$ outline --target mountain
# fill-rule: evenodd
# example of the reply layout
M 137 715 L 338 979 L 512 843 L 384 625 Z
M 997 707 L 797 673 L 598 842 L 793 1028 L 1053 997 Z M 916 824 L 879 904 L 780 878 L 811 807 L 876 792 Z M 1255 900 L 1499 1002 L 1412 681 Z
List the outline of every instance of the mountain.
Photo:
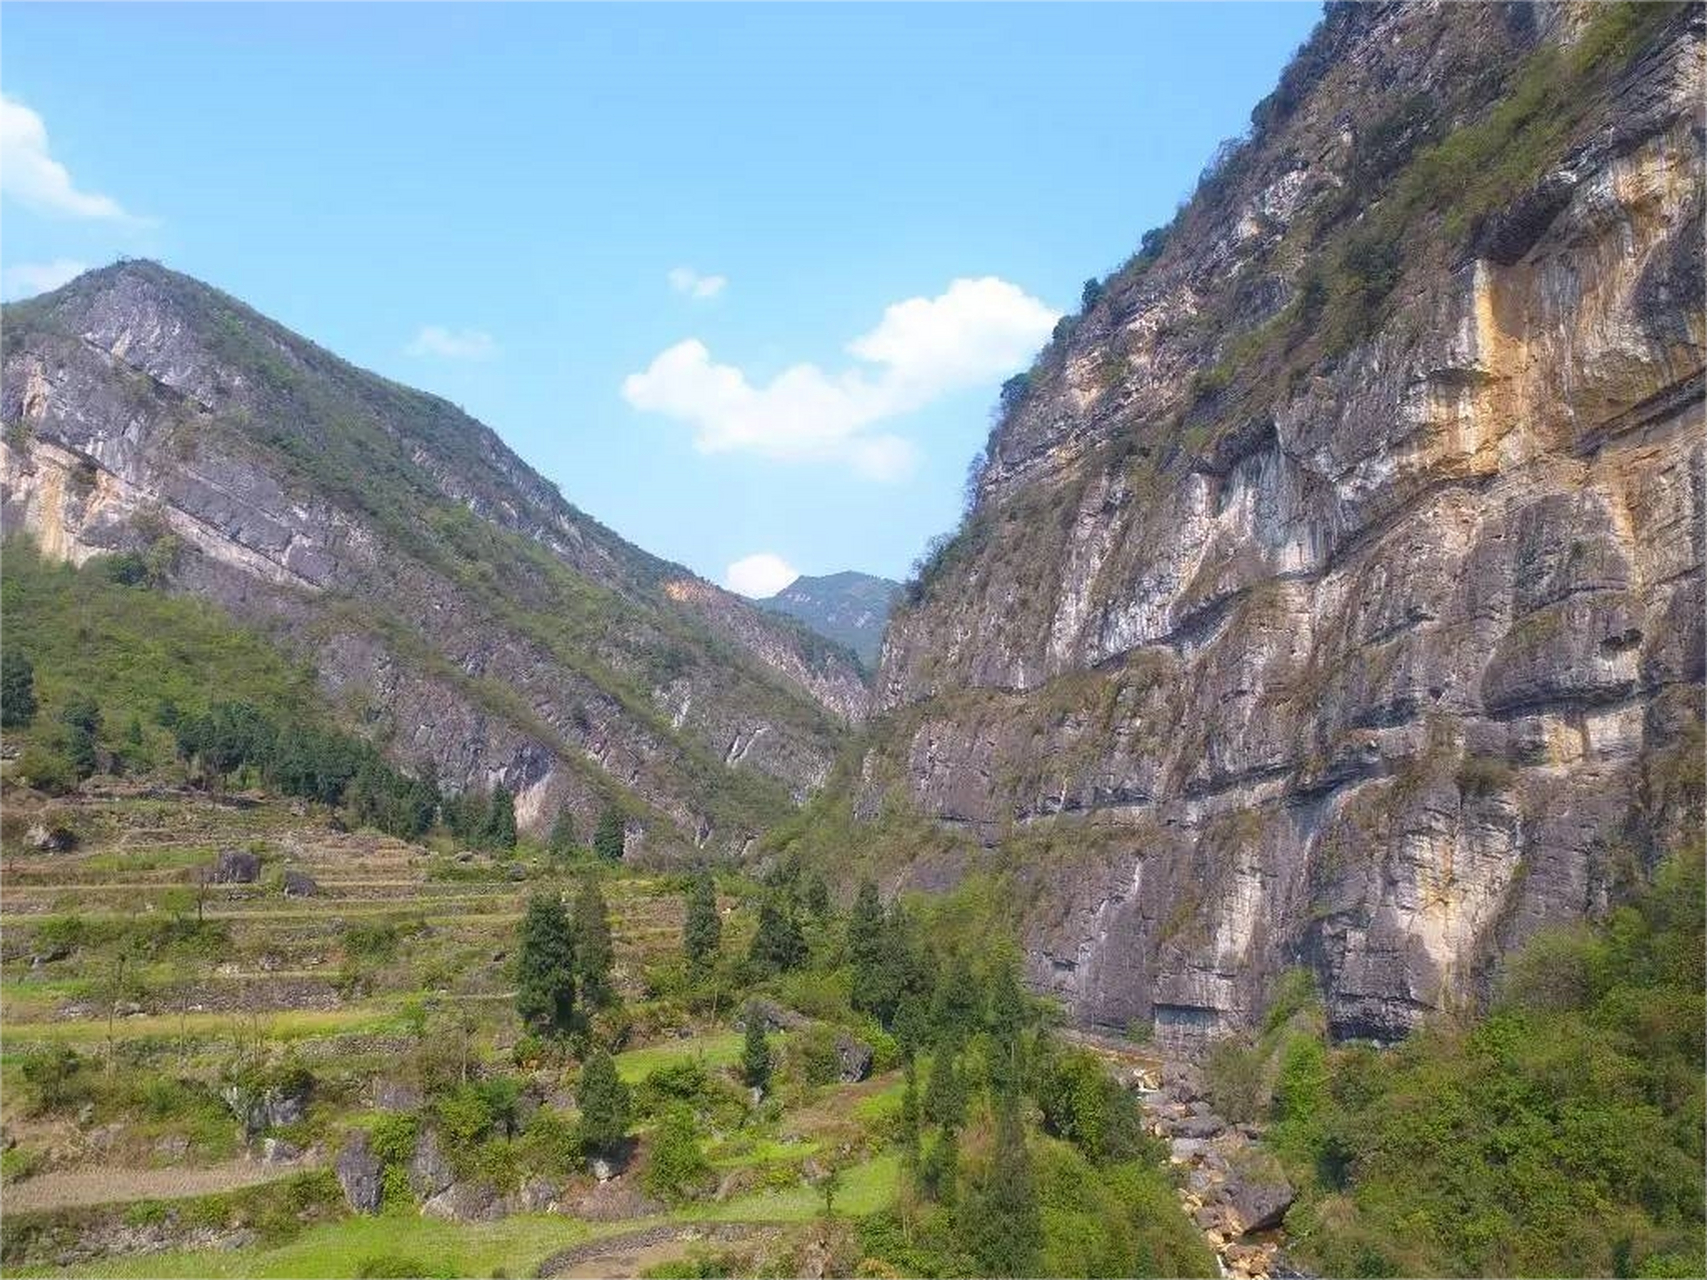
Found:
M 215 289 L 149 262 L 127 261 L 83 275 L 57 291 L 5 308 L 0 513 L 7 533 L 28 533 L 49 557 L 81 561 L 98 552 L 147 550 L 173 590 L 205 597 L 312 663 L 321 689 L 365 735 L 406 767 L 433 771 L 450 789 L 510 787 L 524 828 L 543 829 L 567 806 L 586 830 L 612 802 L 630 813 L 630 846 L 739 848 L 823 781 L 848 726 L 862 717 L 867 693 L 855 663 L 802 629 L 629 544 L 573 507 L 485 427 L 444 401 L 357 369 Z
M 868 668 L 876 666 L 890 612 L 901 589 L 900 583 L 852 570 L 815 577 L 801 576 L 779 593 L 757 602 L 767 610 L 795 618 L 814 632 L 851 649 Z
M 1258 1019 L 1282 972 L 1304 966 L 1320 987 L 1336 1035 L 1385 1039 L 1484 993 L 1493 961 L 1543 924 L 1605 914 L 1667 849 L 1698 838 L 1702 816 L 1703 547 L 1707 505 L 1703 460 L 1702 89 L 1704 9 L 1693 6 L 1335 4 L 1254 114 L 1250 137 L 1222 149 L 1187 205 L 1064 321 L 1031 370 L 1008 383 L 964 525 L 940 543 L 889 623 L 866 748 L 837 784 L 854 842 L 891 889 L 999 870 L 1020 890 L 1031 980 L 1091 1025 L 1152 1024 L 1158 1045 L 1182 1053 Z

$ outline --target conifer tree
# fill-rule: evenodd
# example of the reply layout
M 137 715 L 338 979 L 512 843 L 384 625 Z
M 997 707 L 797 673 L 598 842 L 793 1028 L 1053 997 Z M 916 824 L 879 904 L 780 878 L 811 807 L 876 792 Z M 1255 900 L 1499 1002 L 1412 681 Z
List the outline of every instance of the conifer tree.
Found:
M 500 784 L 492 790 L 483 833 L 485 843 L 493 849 L 503 851 L 514 850 L 517 840 L 517 830 L 513 796 L 506 786 Z
M 945 1206 L 952 1207 L 956 1201 L 958 1185 L 958 1134 L 954 1128 L 943 1128 L 923 1160 L 920 1171 L 921 1188 L 928 1197 Z
M 939 1045 L 932 1061 L 923 1101 L 924 1114 L 928 1120 L 946 1128 L 958 1128 L 964 1121 L 966 1102 L 965 1089 L 956 1065 L 956 1046 L 946 1042 Z
M 828 916 L 831 910 L 831 902 L 828 884 L 821 873 L 814 871 L 808 879 L 803 897 L 805 908 L 817 919 L 821 920 Z
M 625 821 L 621 810 L 612 805 L 602 812 L 594 835 L 593 848 L 596 855 L 607 862 L 617 863 L 622 861 L 625 850 Z
M 756 1006 L 750 1005 L 746 1011 L 742 1065 L 743 1078 L 748 1085 L 762 1092 L 768 1088 L 771 1069 L 771 1053 L 766 1034 L 765 1019 Z
M 580 1120 L 579 1138 L 584 1152 L 588 1157 L 608 1154 L 616 1150 L 626 1138 L 630 1114 L 630 1096 L 627 1087 L 622 1081 L 609 1054 L 602 1050 L 593 1050 L 583 1063 L 575 1094 Z
M 530 900 L 520 927 L 516 1003 L 517 1012 L 526 1026 L 544 1034 L 563 1034 L 571 1028 L 575 990 L 575 950 L 572 929 L 560 900 L 552 895 L 538 895 Z
M 901 1103 L 899 1121 L 899 1140 L 902 1150 L 904 1164 L 908 1170 L 916 1172 L 919 1168 L 921 1123 L 915 1061 L 909 1056 L 905 1064 L 905 1085 Z
M 33 665 L 26 656 L 14 647 L 9 646 L 0 652 L 0 728 L 25 728 L 32 723 L 39 708 L 35 690 Z
M 984 1275 L 1015 1277 L 1034 1275 L 1042 1242 L 1041 1216 L 1032 1171 L 1019 1116 L 1017 1098 L 1010 1096 L 998 1108 L 995 1144 L 991 1164 L 987 1172 L 962 1200 L 957 1217 L 958 1232 Z
M 547 847 L 549 853 L 556 858 L 568 858 L 576 849 L 575 822 L 573 811 L 566 806 L 558 811 L 549 835 Z
M 590 1004 L 603 1007 L 615 999 L 610 977 L 614 954 L 607 905 L 597 878 L 590 875 L 583 879 L 574 904 L 573 925 L 577 973 L 583 998 Z
M 749 960 L 763 972 L 783 972 L 799 966 L 807 957 L 807 944 L 792 913 L 773 900 L 767 899 L 761 908 L 758 926 L 749 950 Z
M 714 961 L 721 943 L 721 923 L 716 904 L 715 886 L 709 872 L 701 871 L 691 884 L 686 897 L 686 914 L 684 926 L 684 949 L 690 964 L 697 968 L 705 966 Z

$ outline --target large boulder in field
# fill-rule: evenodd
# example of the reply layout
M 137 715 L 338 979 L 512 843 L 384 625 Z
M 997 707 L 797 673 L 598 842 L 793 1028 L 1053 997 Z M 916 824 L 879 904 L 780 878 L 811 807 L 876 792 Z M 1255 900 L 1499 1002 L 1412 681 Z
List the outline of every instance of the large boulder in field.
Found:
M 1225 1202 L 1235 1219 L 1242 1234 L 1278 1227 L 1295 1199 L 1296 1192 L 1277 1166 L 1266 1161 L 1258 1165 L 1235 1159 L 1229 1171 L 1223 1191 Z
M 761 1020 L 766 1031 L 795 1031 L 811 1025 L 812 1019 L 768 999 L 758 998 L 750 1001 L 736 1018 L 734 1024 L 737 1030 L 744 1030 L 747 1017 L 751 1014 Z
M 480 1182 L 455 1183 L 424 1203 L 421 1210 L 423 1215 L 457 1223 L 494 1221 L 505 1216 L 508 1208 L 505 1199 L 490 1183 Z
M 216 884 L 253 884 L 259 879 L 261 868 L 261 859 L 256 853 L 236 849 L 221 850 L 216 862 L 209 875 L 210 882 Z
M 380 1207 L 383 1189 L 381 1164 L 371 1147 L 368 1135 L 360 1130 L 349 1134 L 334 1163 L 334 1172 L 351 1208 L 359 1213 L 377 1213 Z
M 69 827 L 57 821 L 43 820 L 31 825 L 25 834 L 25 843 L 31 849 L 38 852 L 58 853 L 71 851 L 77 846 L 78 840 L 76 833 Z
M 862 1081 L 869 1075 L 874 1058 L 874 1051 L 870 1045 L 846 1033 L 837 1033 L 835 1047 L 838 1064 L 838 1081 L 843 1084 L 850 1084 Z
M 288 898 L 305 898 L 317 896 L 319 892 L 319 886 L 312 876 L 301 870 L 289 867 L 283 872 L 282 885 L 283 895 Z
M 410 1164 L 408 1176 L 411 1189 L 423 1202 L 429 1200 L 450 1188 L 455 1181 L 454 1172 L 440 1145 L 436 1132 L 429 1128 L 419 1132 Z

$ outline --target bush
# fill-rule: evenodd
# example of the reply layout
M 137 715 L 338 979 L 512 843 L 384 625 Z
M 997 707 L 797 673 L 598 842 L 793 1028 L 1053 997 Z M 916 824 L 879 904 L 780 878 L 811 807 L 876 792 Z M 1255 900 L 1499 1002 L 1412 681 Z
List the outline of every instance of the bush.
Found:
M 701 1188 L 710 1173 L 710 1167 L 701 1150 L 698 1130 L 692 1112 L 678 1103 L 665 1111 L 653 1136 L 642 1177 L 643 1186 L 652 1194 L 673 1202 L 689 1198 Z
M 20 754 L 14 771 L 21 782 L 48 795 L 62 795 L 74 790 L 78 781 L 78 773 L 73 763 L 65 754 L 42 745 L 31 743 Z

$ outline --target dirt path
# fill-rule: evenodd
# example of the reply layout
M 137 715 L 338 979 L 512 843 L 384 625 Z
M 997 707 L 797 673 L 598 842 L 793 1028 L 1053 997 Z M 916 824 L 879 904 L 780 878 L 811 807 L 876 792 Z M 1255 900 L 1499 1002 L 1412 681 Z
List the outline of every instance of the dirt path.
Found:
M 45 1173 L 7 1186 L 2 1194 L 5 1210 L 23 1212 L 141 1200 L 186 1198 L 213 1194 L 280 1180 L 317 1166 L 307 1163 L 270 1164 L 248 1160 L 237 1160 L 201 1168 L 112 1168 L 76 1169 Z
M 684 1256 L 696 1243 L 732 1243 L 779 1230 L 774 1224 L 746 1223 L 697 1224 L 665 1224 L 584 1242 L 559 1252 L 542 1261 L 537 1273 L 540 1277 L 558 1277 L 567 1280 L 628 1280 L 649 1267 Z

